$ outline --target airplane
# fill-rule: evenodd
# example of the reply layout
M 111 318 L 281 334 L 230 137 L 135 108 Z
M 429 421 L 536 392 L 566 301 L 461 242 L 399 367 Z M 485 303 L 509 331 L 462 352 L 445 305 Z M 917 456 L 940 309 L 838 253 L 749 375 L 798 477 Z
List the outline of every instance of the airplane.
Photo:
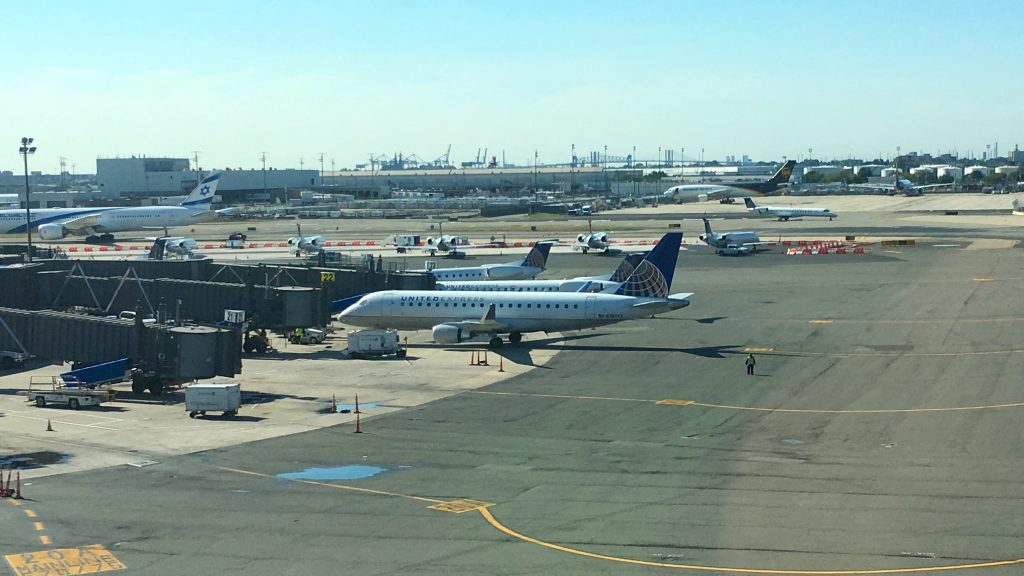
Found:
M 195 240 L 191 238 L 165 236 L 152 239 L 154 242 L 148 255 L 148 259 L 155 260 L 163 260 L 168 253 L 189 258 L 195 258 L 193 252 L 197 245 Z
M 354 326 L 414 330 L 431 328 L 433 340 L 441 344 L 454 344 L 473 339 L 489 337 L 489 346 L 496 349 L 503 345 L 502 334 L 508 334 L 509 343 L 518 344 L 526 332 L 562 332 L 606 325 L 628 320 L 649 317 L 688 305 L 691 293 L 669 294 L 683 233 L 672 232 L 665 235 L 661 240 L 614 293 L 560 292 L 555 293 L 507 292 L 463 292 L 446 294 L 435 291 L 382 291 L 365 295 L 338 315 L 340 321 Z
M 582 251 L 585 255 L 590 249 L 601 250 L 607 253 L 610 248 L 610 244 L 607 232 L 593 233 L 592 221 L 588 220 L 589 233 L 585 234 L 579 234 L 575 242 L 572 247 L 574 251 Z
M 698 238 L 709 246 L 718 249 L 722 249 L 731 246 L 748 247 L 751 251 L 755 250 L 757 246 L 763 244 L 756 233 L 752 231 L 746 231 L 722 233 L 714 233 L 708 219 L 704 217 L 703 221 L 705 233 Z
M 296 223 L 297 232 L 297 236 L 288 238 L 287 244 L 295 248 L 295 256 L 301 256 L 303 252 L 314 254 L 318 253 L 323 249 L 324 243 L 324 238 L 322 235 L 310 236 L 307 237 L 302 235 L 300 224 Z
M 521 261 L 502 264 L 486 264 L 473 267 L 424 269 L 415 271 L 432 273 L 437 280 L 519 280 L 532 279 L 544 271 L 552 242 L 537 242 L 526 256 Z
M 750 197 L 745 197 L 744 202 L 749 213 L 761 216 L 777 217 L 779 221 L 787 221 L 792 218 L 813 217 L 827 217 L 830 221 L 839 216 L 837 214 L 825 208 L 771 207 L 773 206 L 757 206 Z
M 616 289 L 629 276 L 644 257 L 646 253 L 637 253 L 626 256 L 618 266 L 611 274 L 592 277 L 581 277 L 559 280 L 526 280 L 466 281 L 440 281 L 435 283 L 435 290 L 452 291 L 525 292 L 603 292 Z
M 443 252 L 447 253 L 456 252 L 459 246 L 466 246 L 470 245 L 469 240 L 458 236 L 446 235 L 442 235 L 437 238 L 431 237 L 427 237 L 423 245 L 420 249 L 427 252 L 433 257 L 438 252 Z
M 221 215 L 233 212 L 233 208 L 211 210 L 212 203 L 221 174 L 212 174 L 200 181 L 194 190 L 177 206 L 66 208 L 48 208 L 31 210 L 32 221 L 31 226 L 36 229 L 40 239 L 48 241 L 59 240 L 70 235 L 85 236 L 88 242 L 113 242 L 113 232 L 137 231 L 189 225 L 213 220 Z M 26 229 L 26 210 L 16 209 L 12 210 L 0 210 L 0 234 L 24 233 Z
M 675 201 L 679 203 L 723 199 L 746 193 L 753 192 L 760 194 L 768 194 L 788 185 L 789 180 L 796 162 L 790 159 L 780 167 L 770 179 L 759 182 L 727 182 L 715 184 L 684 184 L 671 187 L 663 193 L 663 201 Z

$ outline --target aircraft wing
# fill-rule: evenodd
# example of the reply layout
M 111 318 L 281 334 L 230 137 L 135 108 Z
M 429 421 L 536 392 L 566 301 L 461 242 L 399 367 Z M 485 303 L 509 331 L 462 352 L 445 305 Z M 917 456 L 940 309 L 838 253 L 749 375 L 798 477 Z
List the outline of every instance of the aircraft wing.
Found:
M 97 225 L 100 214 L 96 213 L 79 217 L 62 223 L 62 224 L 68 231 L 82 233 L 90 229 L 94 229 Z
M 509 330 L 509 327 L 495 320 L 495 305 L 491 304 L 488 309 L 479 320 L 469 320 L 454 322 L 445 322 L 444 324 L 461 328 L 474 333 L 504 332 Z

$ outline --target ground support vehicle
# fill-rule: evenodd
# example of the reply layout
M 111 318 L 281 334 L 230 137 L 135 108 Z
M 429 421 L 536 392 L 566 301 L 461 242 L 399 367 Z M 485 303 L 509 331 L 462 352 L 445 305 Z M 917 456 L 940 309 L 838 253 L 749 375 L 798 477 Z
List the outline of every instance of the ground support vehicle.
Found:
M 72 409 L 78 409 L 82 407 L 97 406 L 102 403 L 113 399 L 113 392 L 108 390 L 92 390 L 79 387 L 65 387 L 59 376 L 32 376 L 30 382 L 28 390 L 19 391 L 20 395 L 27 396 L 29 401 L 34 402 L 37 407 L 45 407 L 49 405 L 60 404 Z

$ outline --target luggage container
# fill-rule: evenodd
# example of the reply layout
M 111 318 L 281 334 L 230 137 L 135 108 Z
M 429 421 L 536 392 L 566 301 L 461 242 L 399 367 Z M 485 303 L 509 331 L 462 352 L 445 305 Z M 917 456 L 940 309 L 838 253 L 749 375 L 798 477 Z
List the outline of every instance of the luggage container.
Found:
M 191 385 L 185 388 L 185 408 L 191 418 L 199 416 L 206 416 L 206 412 L 222 412 L 224 417 L 232 417 L 236 415 L 241 405 L 240 385 L 236 383 L 206 383 Z

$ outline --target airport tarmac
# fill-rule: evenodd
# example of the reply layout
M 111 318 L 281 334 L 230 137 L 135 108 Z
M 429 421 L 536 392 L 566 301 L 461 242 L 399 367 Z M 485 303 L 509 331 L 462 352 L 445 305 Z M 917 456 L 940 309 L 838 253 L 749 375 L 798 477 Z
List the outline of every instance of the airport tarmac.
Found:
M 362 420 L 363 434 L 353 434 L 351 423 L 167 458 L 143 468 L 124 465 L 32 479 L 25 501 L 0 507 L 0 548 L 5 555 L 98 544 L 130 573 L 554 574 L 743 573 L 893 573 L 948 570 L 999 575 L 1019 574 L 1024 503 L 1019 494 L 1024 396 L 1019 384 L 1024 355 L 1019 339 L 1024 315 L 1016 310 L 1024 253 L 1009 243 L 976 248 L 967 226 L 961 236 L 910 247 L 879 247 L 863 255 L 789 256 L 777 251 L 744 258 L 722 258 L 698 248 L 681 254 L 673 290 L 694 292 L 691 306 L 660 317 L 565 335 L 534 335 L 525 346 L 501 350 L 507 364 L 522 365 L 556 352 L 544 365 L 494 384 Z M 591 272 L 599 256 L 568 255 L 552 260 L 548 278 Z M 338 360 L 337 379 L 357 379 L 360 390 L 386 384 L 387 374 L 352 375 Z M 443 388 L 462 374 L 423 373 L 423 382 Z M 758 359 L 754 377 L 744 374 L 743 359 L 751 351 Z M 929 238 L 948 236 L 944 229 L 920 224 Z M 463 360 L 466 352 L 439 352 Z

